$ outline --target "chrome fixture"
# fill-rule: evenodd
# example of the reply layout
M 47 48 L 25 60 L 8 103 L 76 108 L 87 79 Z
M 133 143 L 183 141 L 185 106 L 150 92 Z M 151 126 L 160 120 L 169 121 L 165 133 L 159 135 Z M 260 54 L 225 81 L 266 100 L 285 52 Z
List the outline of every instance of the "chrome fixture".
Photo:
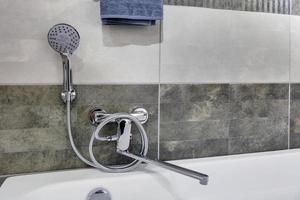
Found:
M 97 188 L 93 190 L 88 194 L 88 195 L 86 199 L 87 200 L 111 200 L 112 198 L 110 193 L 107 189 L 103 188 Z
M 141 108 L 135 109 L 130 115 L 126 114 L 108 114 L 101 109 L 97 108 L 91 111 L 91 120 L 94 125 L 99 124 L 90 142 L 90 156 L 92 159 L 92 161 L 102 168 L 107 171 L 114 172 L 114 170 L 120 170 L 120 166 L 116 167 L 105 166 L 101 164 L 97 161 L 92 153 L 92 149 L 94 140 L 110 142 L 116 142 L 116 152 L 122 155 L 126 156 L 135 160 L 128 166 L 130 170 L 134 168 L 142 162 L 155 165 L 189 177 L 199 180 L 200 184 L 204 185 L 208 185 L 208 175 L 204 174 L 169 163 L 156 160 L 152 160 L 146 157 L 146 153 L 140 153 L 140 155 L 136 155 L 129 152 L 130 143 L 132 135 L 131 130 L 131 123 L 134 122 L 137 126 L 141 126 L 141 122 L 145 123 L 148 118 L 148 113 L 145 109 Z M 111 122 L 118 122 L 118 134 L 104 137 L 99 134 L 104 126 Z M 144 130 L 139 129 L 142 137 L 142 146 L 145 148 L 142 150 L 148 150 L 148 140 Z M 122 166 L 121 170 L 127 171 L 129 169 Z
M 159 166 L 186 176 L 194 178 L 200 181 L 200 184 L 207 185 L 208 183 L 208 175 L 204 174 L 178 166 L 165 162 L 153 160 L 146 157 L 148 150 L 148 138 L 145 130 L 143 124 L 147 122 L 148 118 L 148 113 L 146 109 L 142 108 L 136 108 L 130 113 L 120 113 L 108 114 L 103 109 L 97 108 L 92 109 L 90 113 L 90 119 L 93 125 L 97 127 L 90 140 L 89 147 L 89 151 L 90 159 L 85 158 L 78 150 L 74 142 L 71 124 L 71 103 L 76 99 L 76 93 L 73 85 L 72 74 L 72 70 L 69 58 L 78 47 L 79 45 L 80 37 L 75 28 L 70 25 L 61 23 L 56 25 L 51 28 L 48 34 L 48 41 L 51 47 L 61 55 L 63 62 L 63 92 L 61 93 L 61 97 L 67 108 L 67 127 L 69 138 L 72 148 L 78 157 L 86 164 L 99 169 L 109 172 L 125 172 L 133 170 L 143 162 Z M 123 165 L 106 166 L 99 163 L 96 159 L 93 152 L 93 145 L 95 140 L 109 142 L 116 142 L 116 152 L 124 156 L 134 159 L 131 163 Z M 132 124 L 135 124 L 141 136 L 141 146 L 139 154 L 137 155 L 130 153 L 129 149 L 132 136 L 131 130 Z M 117 129 L 117 133 L 106 137 L 100 135 L 102 128 L 109 123 L 116 123 L 118 127 Z M 98 200 L 104 194 L 110 194 L 102 191 L 105 190 L 95 190 L 88 198 L 88 200 Z M 103 200 L 109 200 L 110 198 L 103 198 Z
M 74 51 L 78 48 L 80 40 L 80 36 L 76 29 L 70 25 L 62 23 L 58 24 L 57 24 L 50 29 L 48 33 L 48 42 L 51 47 L 61 55 L 63 63 L 63 91 L 61 95 L 62 100 L 66 103 L 67 102 L 67 98 L 70 98 L 71 102 L 76 99 L 76 94 L 75 90 L 73 86 L 72 71 L 70 60 L 70 55 L 72 55 Z
M 105 112 L 107 111 L 100 109 L 102 108 L 93 108 L 90 112 L 90 119 L 92 124 L 96 126 L 100 124 L 107 116 L 112 115 Z M 137 118 L 140 122 L 142 124 L 146 123 L 148 119 L 149 115 L 148 111 L 146 109 L 142 108 L 137 108 L 133 110 L 130 115 Z
M 142 161 L 135 159 L 131 163 L 123 165 L 109 166 L 103 165 L 97 161 L 94 155 L 93 150 L 93 145 L 95 140 L 109 142 L 115 142 L 118 149 L 124 150 L 130 148 L 130 141 L 132 136 L 131 129 L 132 123 L 136 125 L 141 136 L 141 145 L 139 154 L 146 157 L 148 150 L 148 138 L 145 130 L 142 124 L 146 122 L 148 118 L 148 112 L 143 108 L 137 108 L 133 110 L 130 114 L 126 113 L 121 113 L 107 114 L 104 110 L 99 108 L 94 108 L 96 109 L 92 109 L 90 113 L 91 121 L 94 125 L 98 125 L 92 136 L 89 145 L 89 154 L 92 161 L 95 166 L 100 169 L 107 172 L 127 172 L 132 170 L 139 166 Z M 116 123 L 118 128 L 117 129 L 117 133 L 113 135 L 104 137 L 100 135 L 102 128 L 110 123 Z

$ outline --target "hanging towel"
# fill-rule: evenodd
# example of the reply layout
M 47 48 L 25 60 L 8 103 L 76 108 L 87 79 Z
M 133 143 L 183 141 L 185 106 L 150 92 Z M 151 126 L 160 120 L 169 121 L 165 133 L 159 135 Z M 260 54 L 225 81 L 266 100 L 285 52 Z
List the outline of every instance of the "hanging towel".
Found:
M 162 20 L 163 16 L 163 0 L 100 0 L 100 6 L 102 23 L 105 25 L 139 25 L 144 26 L 155 25 L 156 20 Z

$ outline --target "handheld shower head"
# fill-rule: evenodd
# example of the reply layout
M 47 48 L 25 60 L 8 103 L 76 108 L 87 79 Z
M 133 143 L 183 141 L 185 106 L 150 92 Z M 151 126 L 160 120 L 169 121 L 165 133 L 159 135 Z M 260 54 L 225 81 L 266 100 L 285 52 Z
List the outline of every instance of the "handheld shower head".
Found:
M 56 51 L 62 54 L 71 54 L 78 48 L 80 40 L 80 36 L 76 29 L 72 26 L 67 24 L 62 23 L 54 25 L 49 31 L 48 34 L 48 42 L 51 47 Z
M 65 103 L 70 102 L 71 102 L 75 99 L 76 95 L 76 94 L 75 90 L 73 86 L 72 74 L 72 70 L 70 62 L 69 55 L 73 54 L 74 51 L 78 48 L 80 40 L 80 36 L 76 29 L 70 25 L 62 23 L 54 25 L 49 31 L 48 34 L 48 42 L 49 44 L 55 51 L 59 52 L 62 58 L 63 62 L 63 91 L 61 94 L 62 99 Z

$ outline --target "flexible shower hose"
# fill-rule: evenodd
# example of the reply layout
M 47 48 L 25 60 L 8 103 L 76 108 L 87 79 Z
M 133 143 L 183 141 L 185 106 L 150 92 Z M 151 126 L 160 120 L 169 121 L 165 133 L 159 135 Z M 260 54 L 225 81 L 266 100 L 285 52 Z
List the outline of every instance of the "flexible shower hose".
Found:
M 67 126 L 70 143 L 73 150 L 80 160 L 86 164 L 95 168 L 100 169 L 107 172 L 124 172 L 129 171 L 137 167 L 141 162 L 142 161 L 135 160 L 132 162 L 126 165 L 110 166 L 105 166 L 99 163 L 96 159 L 93 152 L 93 144 L 95 140 L 100 140 L 101 142 L 101 138 L 99 134 L 104 126 L 111 122 L 113 122 L 119 119 L 128 119 L 134 122 L 136 125 L 141 135 L 142 143 L 142 145 L 140 155 L 146 156 L 148 149 L 148 138 L 146 132 L 141 123 L 137 118 L 130 115 L 126 113 L 117 113 L 110 115 L 107 117 L 100 123 L 95 131 L 92 136 L 89 145 L 89 151 L 90 157 L 92 161 L 89 160 L 84 157 L 79 151 L 76 146 L 74 142 L 72 131 L 71 122 L 71 106 L 70 95 L 69 93 L 69 97 L 67 100 Z

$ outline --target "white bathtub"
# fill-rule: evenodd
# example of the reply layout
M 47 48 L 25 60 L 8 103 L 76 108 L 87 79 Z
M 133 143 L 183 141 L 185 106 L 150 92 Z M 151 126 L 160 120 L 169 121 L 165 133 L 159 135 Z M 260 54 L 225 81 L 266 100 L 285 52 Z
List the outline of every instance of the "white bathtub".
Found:
M 92 169 L 87 169 L 20 176 L 7 179 L 0 189 L 0 200 L 85 200 L 89 192 L 95 188 L 102 187 L 110 191 L 113 200 L 300 200 L 300 150 L 291 150 L 289 151 L 282 151 L 213 158 L 175 161 L 173 163 L 208 174 L 210 178 L 208 186 L 203 186 L 199 184 L 197 180 L 158 168 L 152 166 L 148 166 L 144 169 L 139 171 L 123 174 L 111 174 L 105 173 Z

